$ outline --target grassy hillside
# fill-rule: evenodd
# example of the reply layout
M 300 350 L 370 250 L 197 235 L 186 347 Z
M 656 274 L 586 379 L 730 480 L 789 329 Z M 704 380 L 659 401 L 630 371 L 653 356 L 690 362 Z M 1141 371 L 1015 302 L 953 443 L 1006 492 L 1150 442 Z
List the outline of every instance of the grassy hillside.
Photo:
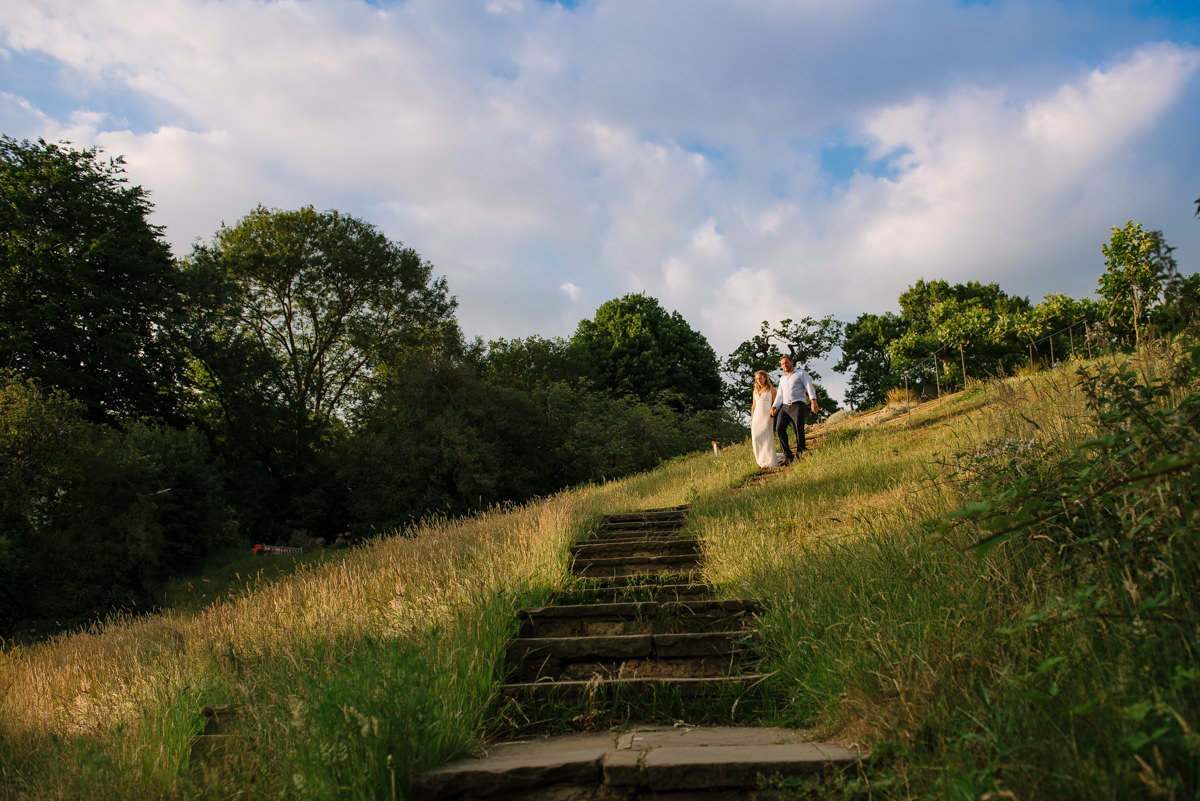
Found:
M 775 481 L 744 487 L 755 468 L 748 443 L 675 460 L 649 473 L 462 520 L 432 520 L 334 560 L 304 565 L 292 576 L 260 582 L 204 608 L 106 623 L 94 630 L 0 653 L 0 798 L 404 798 L 411 773 L 444 762 L 505 731 L 492 702 L 514 608 L 547 600 L 567 582 L 566 544 L 583 536 L 603 513 L 692 502 L 689 530 L 705 540 L 708 576 L 730 595 L 752 594 L 766 601 L 761 633 L 779 709 L 768 723 L 813 727 L 819 734 L 875 750 L 864 770 L 820 789 L 826 798 L 1195 797 L 1200 790 L 1200 659 L 1197 655 L 1196 387 L 1183 350 L 1165 350 L 1125 371 L 1088 364 L 1103 380 L 1084 380 L 1071 368 L 981 385 L 903 413 L 889 410 L 837 426 L 816 450 Z M 200 711 L 213 705 L 229 711 L 210 722 Z M 969 548 L 989 536 L 995 548 Z

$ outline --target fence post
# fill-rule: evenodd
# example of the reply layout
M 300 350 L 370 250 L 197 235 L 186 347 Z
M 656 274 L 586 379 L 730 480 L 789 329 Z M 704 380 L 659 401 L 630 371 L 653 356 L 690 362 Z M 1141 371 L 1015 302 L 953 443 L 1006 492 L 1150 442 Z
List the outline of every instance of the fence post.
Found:
M 936 354 L 931 355 L 933 362 L 933 370 L 935 377 L 935 384 L 937 392 L 937 395 L 940 399 L 940 380 L 938 364 Z
M 1051 358 L 1051 367 L 1053 368 L 1056 362 L 1054 352 L 1053 339 L 1053 335 L 1047 338 L 1049 339 Z
M 908 373 L 906 370 L 905 375 L 905 389 L 906 409 L 906 413 L 910 411 L 910 397 L 908 377 Z

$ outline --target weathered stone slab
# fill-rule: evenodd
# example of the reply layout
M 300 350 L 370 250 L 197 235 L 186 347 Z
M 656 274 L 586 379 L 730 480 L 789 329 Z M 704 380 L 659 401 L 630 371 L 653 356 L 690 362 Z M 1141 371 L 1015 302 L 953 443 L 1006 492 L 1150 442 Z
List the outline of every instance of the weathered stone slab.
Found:
M 569 696 L 601 689 L 611 689 L 633 693 L 660 688 L 669 688 L 683 695 L 700 695 L 730 687 L 747 686 L 768 678 L 768 674 L 747 673 L 731 675 L 692 677 L 645 677 L 563 681 L 517 682 L 505 684 L 501 687 L 506 694 L 516 697 L 547 696 Z
M 718 655 L 725 655 L 745 652 L 747 649 L 737 641 L 746 636 L 746 631 L 738 631 L 683 633 L 666 633 L 653 635 L 653 652 L 656 657 L 664 659 Z
M 659 556 L 628 557 L 605 559 L 576 559 L 572 566 L 572 572 L 577 576 L 599 578 L 628 576 L 659 573 L 672 570 L 699 569 L 699 558 L 695 555 L 669 555 Z
M 866 755 L 833 744 L 809 742 L 804 732 L 788 729 L 744 727 L 650 727 L 620 734 L 571 735 L 527 740 L 494 746 L 481 758 L 460 760 L 416 777 L 412 798 L 436 800 L 502 797 L 555 797 L 556 788 L 575 788 L 583 794 L 562 796 L 573 798 L 609 798 L 644 797 L 644 793 L 702 791 L 706 794 L 732 790 L 755 790 L 763 780 L 824 772 L 854 764 Z
M 852 764 L 859 758 L 857 754 L 838 746 L 812 743 L 793 743 L 781 745 L 733 745 L 698 747 L 692 746 L 667 746 L 647 751 L 641 761 L 641 785 L 656 790 L 712 789 L 753 786 L 761 777 L 809 775 L 831 771 L 840 765 Z
M 566 660 L 595 659 L 625 659 L 650 656 L 653 651 L 654 636 L 649 634 L 630 634 L 624 635 L 572 637 L 549 637 L 519 638 L 510 640 L 507 652 L 508 658 L 513 661 L 551 657 Z
M 481 798 L 559 783 L 566 783 L 597 786 L 603 781 L 602 760 L 613 747 L 613 735 L 592 735 L 578 735 L 506 744 L 495 748 L 481 758 L 463 759 L 415 776 L 412 797 L 430 801 L 459 798 Z
M 591 541 L 571 546 L 569 551 L 577 558 L 614 558 L 635 555 L 680 555 L 700 553 L 700 543 L 693 539 L 663 538 L 661 539 L 645 539 L 610 541 Z

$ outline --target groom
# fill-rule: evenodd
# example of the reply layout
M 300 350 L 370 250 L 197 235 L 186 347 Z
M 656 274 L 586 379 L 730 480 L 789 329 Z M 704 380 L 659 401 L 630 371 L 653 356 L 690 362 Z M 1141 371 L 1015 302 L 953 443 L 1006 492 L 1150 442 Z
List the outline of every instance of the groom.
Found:
M 795 459 L 789 447 L 787 429 L 789 424 L 794 425 L 796 432 L 796 455 L 806 450 L 804 428 L 807 410 L 803 401 L 805 393 L 810 401 L 812 413 L 817 413 L 818 409 L 816 392 L 811 377 L 804 369 L 795 369 L 794 361 L 788 356 L 781 356 L 780 363 L 783 373 L 778 382 L 777 394 L 769 416 L 775 418 L 776 428 L 783 454 L 783 464 L 788 464 Z

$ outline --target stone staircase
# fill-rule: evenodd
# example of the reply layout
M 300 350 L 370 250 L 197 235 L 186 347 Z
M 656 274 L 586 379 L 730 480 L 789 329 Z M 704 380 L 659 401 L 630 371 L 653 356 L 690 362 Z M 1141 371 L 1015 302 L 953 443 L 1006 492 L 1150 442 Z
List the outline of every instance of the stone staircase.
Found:
M 596 718 L 654 700 L 677 715 L 715 694 L 737 694 L 766 677 L 754 671 L 745 618 L 759 608 L 754 600 L 713 600 L 711 587 L 701 581 L 701 545 L 696 539 L 681 535 L 688 508 L 681 506 L 604 517 L 594 537 L 572 546 L 572 572 L 584 585 L 567 604 L 519 610 L 520 631 L 508 645 L 507 660 L 512 667 L 511 680 L 501 689 L 517 708 L 512 717 L 535 721 L 564 716 Z
M 725 723 L 763 713 L 766 693 L 760 691 L 766 676 L 757 671 L 750 618 L 761 608 L 756 599 L 717 599 L 702 578 L 702 544 L 684 533 L 687 505 L 605 516 L 593 538 L 572 546 L 572 571 L 580 586 L 557 605 L 518 610 L 519 631 L 506 647 L 510 681 L 502 686 L 504 717 L 530 732 L 569 728 L 602 729 L 636 720 L 667 722 L 667 727 L 635 728 L 625 734 L 583 733 L 548 738 L 540 736 L 494 745 L 484 757 L 462 760 L 415 777 L 413 798 L 441 801 L 451 799 L 597 799 L 704 798 L 697 791 L 726 793 L 722 798 L 754 797 L 765 778 L 824 772 L 857 760 L 859 755 L 832 745 L 807 743 L 799 733 L 776 729 L 669 725 L 676 721 L 704 722 L 718 709 Z

